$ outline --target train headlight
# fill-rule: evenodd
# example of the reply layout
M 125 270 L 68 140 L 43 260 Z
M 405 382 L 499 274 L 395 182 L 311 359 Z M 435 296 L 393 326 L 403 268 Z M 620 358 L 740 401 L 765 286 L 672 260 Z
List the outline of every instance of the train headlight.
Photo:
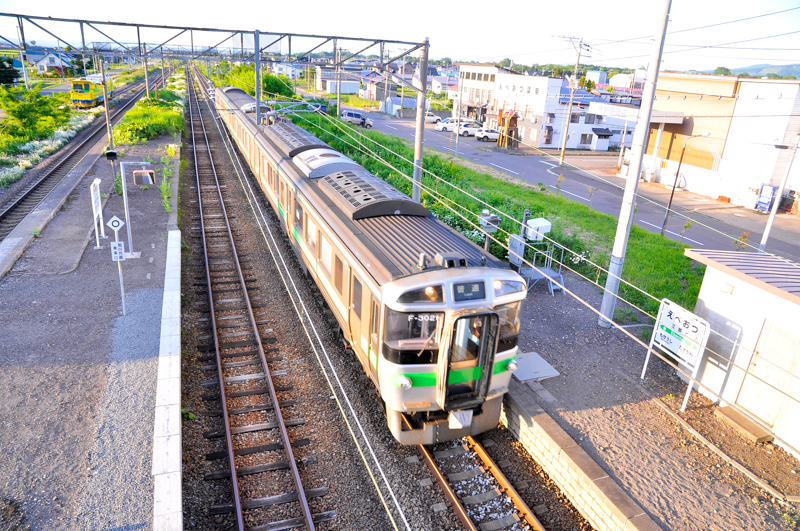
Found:
M 509 372 L 515 372 L 518 368 L 518 363 L 516 360 L 512 360 L 507 363 L 506 368 Z
M 410 389 L 412 386 L 412 382 L 410 378 L 406 376 L 398 376 L 396 380 L 396 381 L 398 385 L 401 389 L 406 390 Z

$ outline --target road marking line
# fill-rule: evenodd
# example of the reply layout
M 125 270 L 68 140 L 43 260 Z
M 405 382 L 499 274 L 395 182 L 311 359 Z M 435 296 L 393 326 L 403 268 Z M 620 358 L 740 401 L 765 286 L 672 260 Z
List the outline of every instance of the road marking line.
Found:
M 688 238 L 684 236 L 683 239 L 697 244 L 699 245 L 703 245 L 704 247 L 704 244 L 698 241 Z M 644 221 L 639 221 L 642 223 L 649 225 L 658 229 L 662 228 L 661 227 L 657 225 Z M 664 231 L 671 234 L 672 234 L 676 236 L 682 236 L 678 233 L 677 233 L 667 230 Z
M 548 162 L 544 161 L 540 161 L 542 160 L 538 161 L 543 164 L 545 164 L 551 167 L 555 167 L 556 165 L 557 164 Z
M 490 163 L 490 165 L 494 166 L 508 172 L 515 174 L 515 175 L 519 175 L 519 173 L 509 169 L 503 167 L 493 163 Z
M 583 197 L 565 190 L 561 190 L 561 192 L 577 197 L 584 200 L 588 202 L 591 200 L 588 198 Z M 557 187 L 553 185 L 548 185 L 552 188 L 557 189 Z
M 396 130 L 398 129 L 389 125 L 385 125 L 385 127 L 395 130 Z

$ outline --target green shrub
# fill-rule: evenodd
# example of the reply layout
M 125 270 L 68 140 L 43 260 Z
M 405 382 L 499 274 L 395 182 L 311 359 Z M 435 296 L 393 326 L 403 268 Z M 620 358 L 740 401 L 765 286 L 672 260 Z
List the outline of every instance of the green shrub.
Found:
M 183 107 L 178 104 L 171 103 L 165 100 L 151 97 L 140 100 L 114 128 L 114 139 L 119 144 L 140 144 L 159 135 L 175 133 L 184 129 Z M 177 97 L 174 101 L 179 101 Z

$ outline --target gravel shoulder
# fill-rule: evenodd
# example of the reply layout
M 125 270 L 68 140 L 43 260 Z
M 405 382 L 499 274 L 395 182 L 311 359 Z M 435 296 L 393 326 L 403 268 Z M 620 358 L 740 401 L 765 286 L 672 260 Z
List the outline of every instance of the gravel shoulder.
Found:
M 651 396 L 659 399 L 677 413 L 687 387 L 676 375 L 673 367 L 659 360 L 652 360 L 645 380 L 639 380 L 646 349 L 618 330 L 598 327 L 596 314 L 570 296 L 557 292 L 553 298 L 545 286 L 536 285 L 525 302 L 521 335 L 521 351 L 536 351 L 560 372 L 559 376 L 528 385 L 536 392 L 537 402 L 573 437 L 662 528 L 671 530 L 798 529 L 800 514 L 796 506 L 781 503 L 720 458 L 686 430 L 654 402 Z M 731 457 L 787 495 L 800 495 L 800 462 L 774 444 L 752 444 L 713 415 L 714 404 L 693 391 L 686 413 L 678 414 L 699 432 L 719 446 Z M 565 277 L 565 286 L 598 309 L 602 296 L 598 287 L 569 273 Z
M 4 456 L 0 486 L 0 529 L 21 530 L 149 528 L 153 507 L 151 470 L 153 415 L 166 240 L 167 217 L 157 191 L 128 187 L 135 250 L 142 252 L 142 258 L 122 263 L 127 300 L 127 316 L 122 316 L 117 266 L 111 260 L 107 238 L 104 249 L 94 250 L 89 189 L 94 178 L 102 178 L 101 191 L 109 194 L 114 187 L 109 165 L 101 160 L 76 187 L 64 205 L 0 283 L 0 385 L 4 391 L 0 406 L 0 447 Z M 126 149 L 126 160 L 159 159 L 171 137 Z M 124 216 L 122 197 L 112 194 L 105 205 L 104 217 Z

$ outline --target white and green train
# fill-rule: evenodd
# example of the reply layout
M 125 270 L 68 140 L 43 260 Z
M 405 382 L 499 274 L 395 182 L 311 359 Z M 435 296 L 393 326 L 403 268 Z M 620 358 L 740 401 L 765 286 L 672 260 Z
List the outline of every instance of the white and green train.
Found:
M 520 307 L 526 293 L 525 280 L 509 267 L 431 215 L 427 209 L 304 130 L 286 121 L 258 127 L 253 115 L 240 110 L 254 99 L 239 88 L 228 87 L 215 89 L 217 109 L 270 204 L 276 212 L 303 267 L 321 290 L 341 329 L 342 336 L 356 354 L 384 403 L 390 431 L 402 444 L 427 444 L 485 432 L 497 426 L 504 394 L 516 365 Z

